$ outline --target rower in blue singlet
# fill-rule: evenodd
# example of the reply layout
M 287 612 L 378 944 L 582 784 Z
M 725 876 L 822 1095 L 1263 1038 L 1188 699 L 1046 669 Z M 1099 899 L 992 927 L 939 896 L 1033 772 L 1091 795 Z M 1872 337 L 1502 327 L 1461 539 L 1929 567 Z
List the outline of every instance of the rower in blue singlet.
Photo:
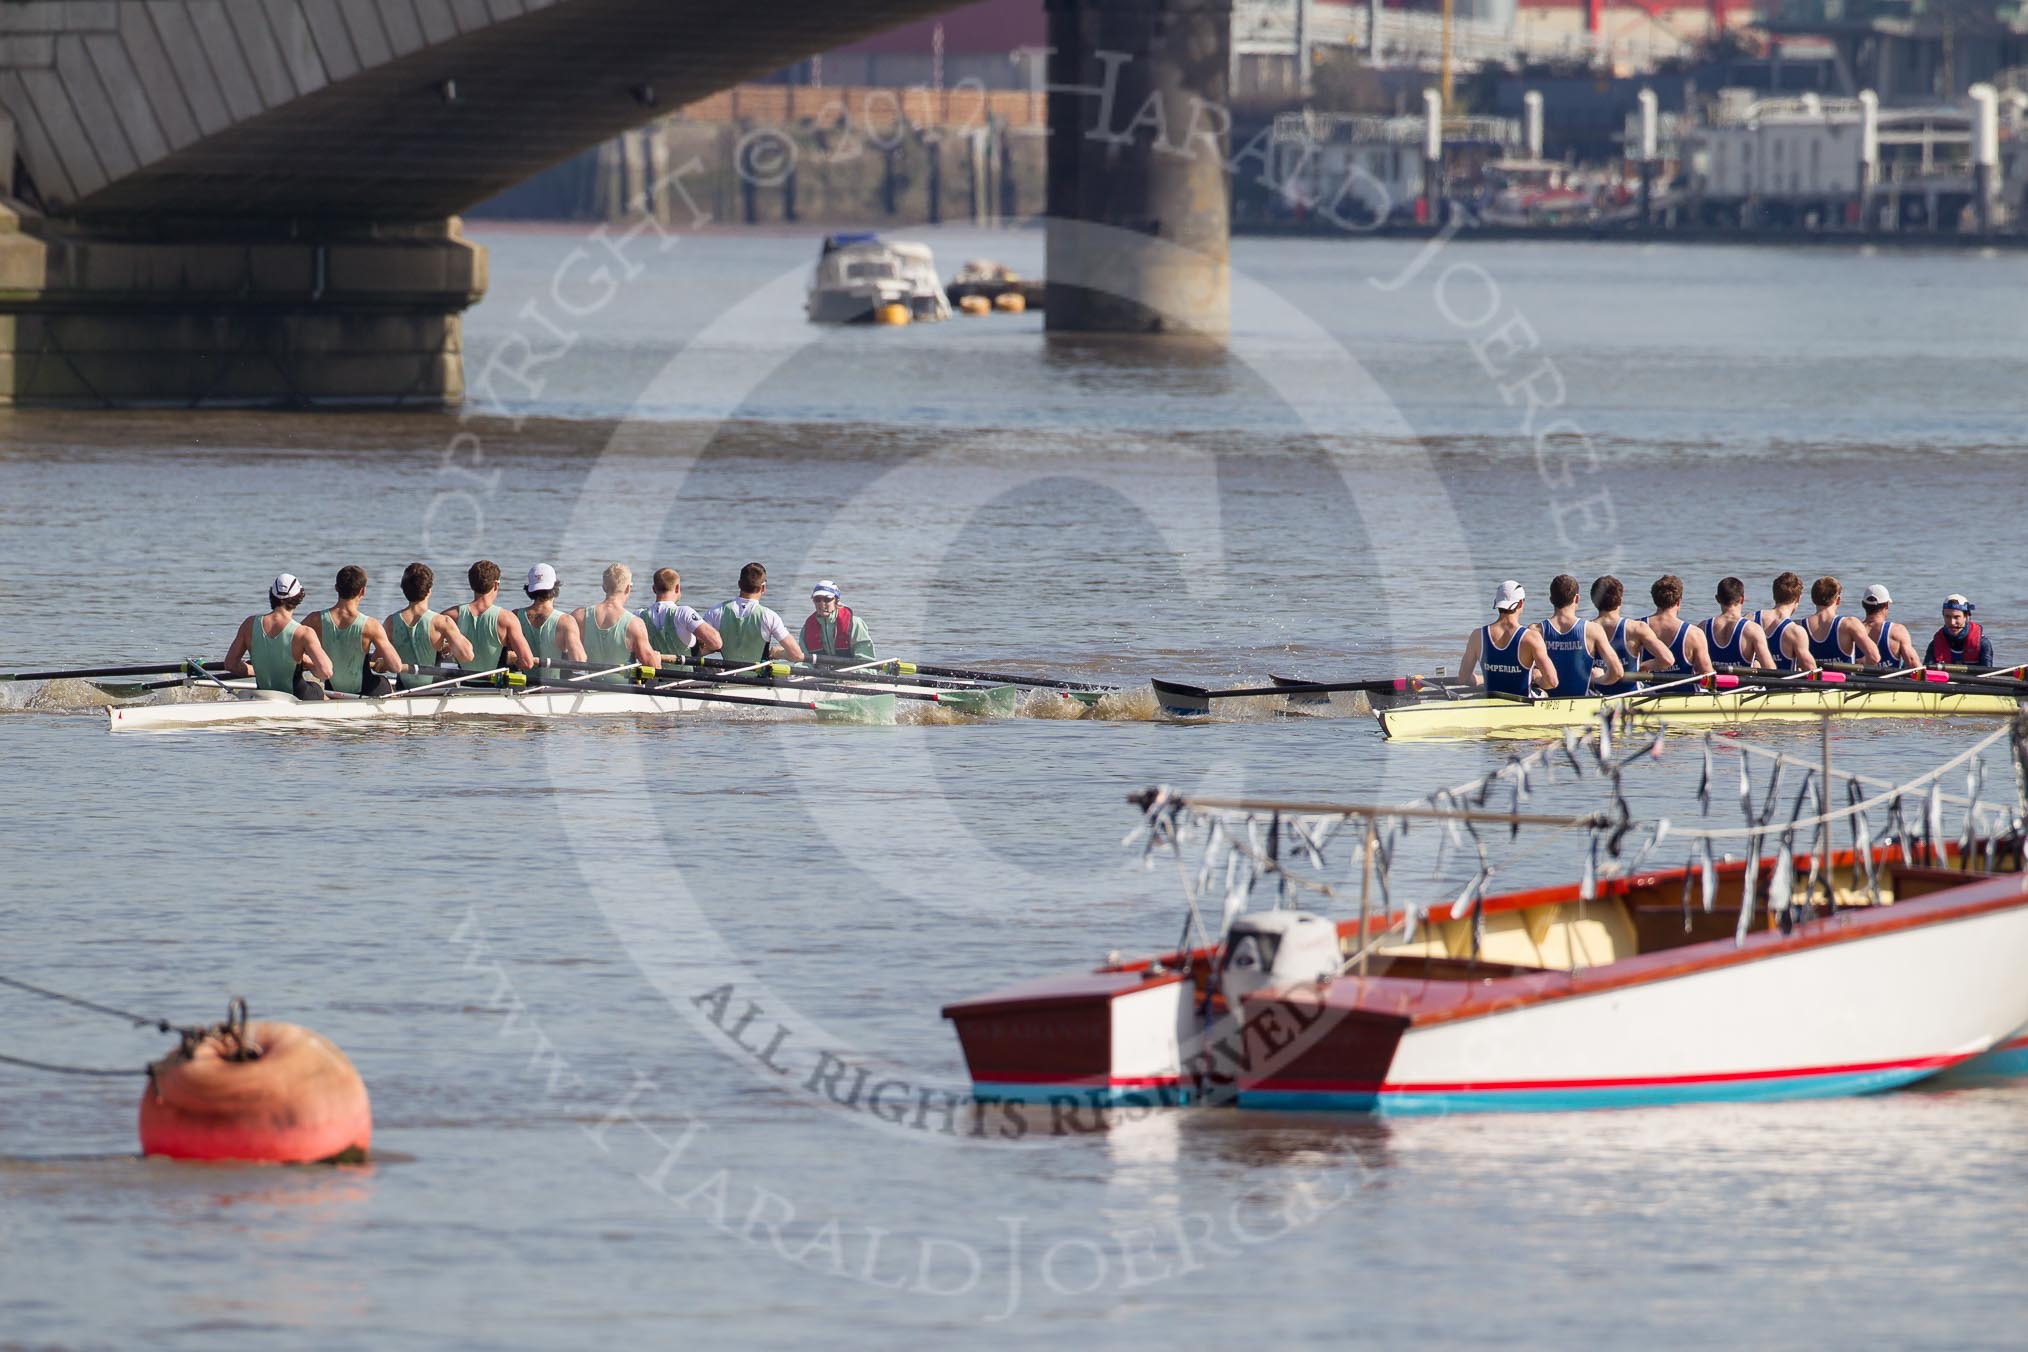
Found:
M 1683 585 L 1680 577 L 1668 573 L 1651 584 L 1651 597 L 1657 610 L 1645 621 L 1657 638 L 1667 646 L 1671 657 L 1671 666 L 1654 673 L 1668 680 L 1699 674 L 1709 674 L 1712 669 L 1701 628 L 1682 619 L 1679 613 L 1683 595 Z
M 1627 644 L 1626 639 L 1629 621 L 1623 616 L 1618 618 L 1608 640 L 1613 653 L 1620 662 L 1624 673 L 1638 672 L 1638 664 Z M 1610 695 L 1626 693 L 1640 688 L 1641 683 L 1629 675 L 1619 681 L 1596 687 L 1595 693 Z
M 1773 580 L 1771 593 L 1774 604 L 1771 608 L 1756 611 L 1752 618 L 1763 631 L 1774 670 L 1780 673 L 1789 673 L 1804 669 L 1789 653 L 1786 643 L 1787 632 L 1801 624 L 1792 616 L 1804 593 L 1800 577 L 1792 571 L 1784 571 Z
M 1835 577 L 1825 576 L 1816 580 L 1811 586 L 1811 599 L 1816 608 L 1815 613 L 1803 623 L 1811 657 L 1819 664 L 1829 662 L 1874 664 L 1880 660 L 1879 650 L 1859 619 L 1838 615 L 1838 606 L 1842 599 L 1842 586 Z
M 1765 667 L 1772 665 L 1772 659 L 1765 649 L 1764 635 L 1758 624 L 1746 618 L 1743 613 L 1745 587 L 1740 578 L 1729 576 L 1720 580 L 1714 597 L 1719 607 L 1719 614 L 1703 621 L 1701 626 L 1709 659 L 1714 666 L 1742 666 Z M 1721 623 L 1730 627 L 1722 642 L 1717 632 Z
M 1609 647 L 1622 667 L 1623 679 L 1609 684 L 1595 683 L 1594 693 L 1605 695 L 1623 694 L 1642 688 L 1641 664 L 1650 655 L 1661 661 L 1667 650 L 1642 620 L 1623 616 L 1620 612 L 1624 601 L 1624 586 L 1616 576 L 1604 575 L 1594 580 L 1590 590 L 1591 601 L 1598 613 L 1594 622 L 1600 625 Z
M 1595 660 L 1604 668 L 1600 675 L 1606 683 L 1616 683 L 1625 666 L 1612 650 L 1601 625 L 1578 617 L 1579 584 L 1576 577 L 1563 573 L 1551 581 L 1550 598 L 1556 613 L 1540 623 L 1539 630 L 1547 655 L 1557 674 L 1555 689 L 1558 698 L 1581 698 L 1598 692 L 1593 677 Z
M 1579 619 L 1567 633 L 1556 630 L 1554 617 L 1540 622 L 1539 629 L 1551 663 L 1556 667 L 1558 678 L 1556 688 L 1560 697 L 1582 697 L 1591 694 L 1591 659 L 1587 649 L 1584 622 Z
M 1531 675 L 1539 675 L 1544 689 L 1555 689 L 1559 681 L 1557 670 L 1550 661 L 1540 632 L 1522 622 L 1520 616 L 1526 592 L 1517 581 L 1506 580 L 1496 589 L 1495 606 L 1498 618 L 1491 624 L 1474 629 L 1469 637 L 1459 669 L 1461 675 L 1479 680 L 1489 694 L 1525 699 L 1531 697 Z
M 1745 635 L 1746 620 L 1742 617 L 1734 619 L 1729 637 L 1722 641 L 1716 635 L 1717 618 L 1705 618 L 1701 625 L 1706 641 L 1707 651 L 1714 666 L 1738 666 L 1747 665 L 1741 650 L 1741 642 Z

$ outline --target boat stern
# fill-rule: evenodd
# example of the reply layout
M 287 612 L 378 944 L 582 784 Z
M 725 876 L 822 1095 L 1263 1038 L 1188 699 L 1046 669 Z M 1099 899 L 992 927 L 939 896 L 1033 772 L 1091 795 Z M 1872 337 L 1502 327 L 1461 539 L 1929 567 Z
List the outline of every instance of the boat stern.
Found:
M 1190 1100 L 1183 1072 L 1183 1051 L 1194 1023 L 1195 985 L 1180 972 L 1143 968 L 1135 970 L 1107 970 L 1039 980 L 946 1006 L 942 1012 L 955 1026 L 971 1074 L 975 1099 L 1092 1106 L 1179 1105 Z

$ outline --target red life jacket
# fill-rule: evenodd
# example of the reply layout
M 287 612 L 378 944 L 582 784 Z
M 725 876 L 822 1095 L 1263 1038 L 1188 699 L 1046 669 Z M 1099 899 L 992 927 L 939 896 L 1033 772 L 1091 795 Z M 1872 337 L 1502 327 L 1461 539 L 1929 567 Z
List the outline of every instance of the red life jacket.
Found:
M 1931 665 L 1940 666 L 1955 662 L 1977 664 L 1982 645 L 1982 630 L 1978 622 L 1968 620 L 1960 656 L 1953 658 L 1949 630 L 1940 627 L 1933 637 L 1925 660 Z
M 850 609 L 841 603 L 837 609 L 834 621 L 834 646 L 827 651 L 823 646 L 820 617 L 814 612 L 807 618 L 802 629 L 802 644 L 806 651 L 814 655 L 820 652 L 829 651 L 833 656 L 853 656 L 851 636 L 853 624 L 853 615 Z

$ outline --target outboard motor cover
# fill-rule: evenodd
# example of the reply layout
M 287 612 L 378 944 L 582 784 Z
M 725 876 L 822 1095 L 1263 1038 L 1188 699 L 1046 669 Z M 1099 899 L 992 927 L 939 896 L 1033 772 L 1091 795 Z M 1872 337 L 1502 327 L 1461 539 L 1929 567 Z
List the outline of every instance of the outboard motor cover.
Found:
M 1315 982 L 1338 974 L 1342 960 L 1336 925 L 1326 917 L 1293 909 L 1236 916 L 1227 934 L 1221 973 L 1221 988 L 1230 1008 L 1239 1010 L 1242 996 L 1269 986 L 1283 986 Z

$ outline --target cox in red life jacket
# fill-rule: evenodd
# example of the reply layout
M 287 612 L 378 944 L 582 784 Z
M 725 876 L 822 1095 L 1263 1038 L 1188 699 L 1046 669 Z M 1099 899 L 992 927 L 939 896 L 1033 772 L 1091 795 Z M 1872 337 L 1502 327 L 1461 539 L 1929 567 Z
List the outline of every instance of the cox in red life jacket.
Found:
M 819 654 L 848 657 L 855 655 L 852 639 L 854 625 L 853 612 L 842 603 L 836 582 L 825 579 L 819 581 L 812 589 L 813 606 L 824 598 L 835 602 L 832 642 L 828 647 L 823 643 L 821 615 L 815 611 L 806 619 L 802 628 L 802 646 L 813 658 Z
M 1968 619 L 1960 647 L 1953 651 L 1952 634 L 1948 628 L 1939 628 L 1933 636 L 1925 661 L 1932 666 L 1941 666 L 1953 663 L 1979 665 L 1982 646 L 1982 629 L 1978 622 Z

